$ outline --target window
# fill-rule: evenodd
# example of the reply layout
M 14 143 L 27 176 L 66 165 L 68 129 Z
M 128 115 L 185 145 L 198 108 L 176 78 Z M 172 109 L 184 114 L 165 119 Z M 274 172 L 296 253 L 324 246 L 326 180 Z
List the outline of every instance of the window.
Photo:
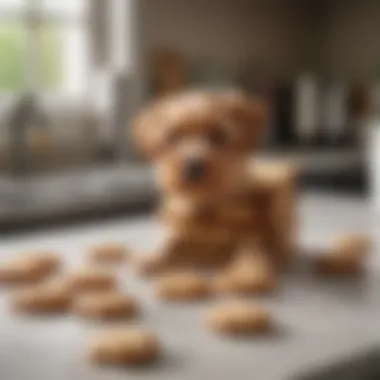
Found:
M 30 90 L 46 93 L 71 94 L 79 94 L 84 92 L 88 67 L 87 17 L 89 0 L 0 0 L 0 93 L 15 92 Z

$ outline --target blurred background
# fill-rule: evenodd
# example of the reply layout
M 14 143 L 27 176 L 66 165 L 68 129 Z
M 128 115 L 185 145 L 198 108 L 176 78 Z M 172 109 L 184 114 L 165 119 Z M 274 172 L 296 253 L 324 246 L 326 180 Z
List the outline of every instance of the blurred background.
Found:
M 301 167 L 301 188 L 367 195 L 370 189 L 375 200 L 378 186 L 376 179 L 377 155 L 376 122 L 379 111 L 380 49 L 377 37 L 380 33 L 380 2 L 368 0 L 268 1 L 252 0 L 108 0 L 0 0 L 0 227 L 44 219 L 133 208 L 152 203 L 156 197 L 148 167 L 142 162 L 129 140 L 128 124 L 137 109 L 150 100 L 194 86 L 218 89 L 238 88 L 266 100 L 271 110 L 266 137 L 260 154 L 265 158 L 296 161 Z
M 5 256 L 40 247 L 54 250 L 79 260 L 96 239 L 123 242 L 143 252 L 159 235 L 151 216 L 131 217 L 131 212 L 150 211 L 157 198 L 150 169 L 135 150 L 128 133 L 131 119 L 138 109 L 151 100 L 192 87 L 201 87 L 219 90 L 236 88 L 267 101 L 270 113 L 265 139 L 257 155 L 263 159 L 294 162 L 300 167 L 300 241 L 311 247 L 327 246 L 332 236 L 345 231 L 372 233 L 377 247 L 379 223 L 371 211 L 380 209 L 380 0 L 0 0 L 0 231 L 1 251 Z M 261 379 L 284 380 L 284 372 L 293 374 L 300 369 L 333 362 L 350 353 L 365 352 L 379 345 L 380 296 L 379 255 L 373 255 L 368 271 L 374 275 L 346 282 L 317 280 L 300 265 L 282 282 L 280 295 L 265 301 L 287 330 L 255 345 L 217 346 L 192 324 L 185 325 L 186 318 L 198 319 L 197 310 L 182 306 L 175 311 L 155 305 L 146 320 L 166 337 L 179 362 L 162 366 L 161 379 L 179 379 L 186 370 L 189 378 L 248 379 L 255 373 Z M 43 324 L 24 324 L 6 309 L 1 298 L 0 361 L 0 377 L 6 379 L 56 379 L 60 370 L 64 379 L 100 379 L 99 374 L 79 364 L 77 348 L 82 348 L 81 335 L 75 324 L 51 325 L 52 329 L 43 330 Z M 320 379 L 380 379 L 378 348 L 375 357 L 364 355 L 376 368 L 365 378 L 363 374 L 365 364 L 359 364 L 355 375 L 351 366 L 346 366 L 348 374 L 332 377 L 322 374 Z M 70 221 L 60 230 L 43 228 L 62 221 Z M 18 231 L 35 226 L 43 226 L 25 234 Z M 96 224 L 77 225 L 85 219 Z M 149 378 L 158 379 L 154 367 Z

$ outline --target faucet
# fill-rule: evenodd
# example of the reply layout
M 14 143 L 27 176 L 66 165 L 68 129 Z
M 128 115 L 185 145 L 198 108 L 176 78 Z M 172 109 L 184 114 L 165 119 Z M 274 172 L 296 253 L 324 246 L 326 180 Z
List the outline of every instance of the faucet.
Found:
M 27 135 L 29 128 L 45 126 L 46 125 L 46 121 L 39 109 L 35 93 L 29 92 L 23 94 L 17 99 L 8 119 L 9 141 L 9 146 L 10 168 L 12 173 L 16 175 L 21 175 L 26 174 L 31 165 L 31 159 L 28 147 L 28 140 Z

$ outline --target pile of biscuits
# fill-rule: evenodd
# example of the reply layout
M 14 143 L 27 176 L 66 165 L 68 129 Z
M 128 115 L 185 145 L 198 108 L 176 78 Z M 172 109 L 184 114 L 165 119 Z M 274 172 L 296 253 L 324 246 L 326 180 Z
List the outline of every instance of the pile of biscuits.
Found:
M 115 268 L 123 267 L 131 258 L 130 251 L 122 244 L 100 244 L 88 250 L 85 266 L 69 271 L 64 271 L 60 257 L 53 252 L 41 251 L 24 253 L 9 261 L 0 264 L 0 285 L 12 287 L 11 307 L 14 312 L 26 314 L 43 314 L 72 313 L 84 319 L 102 321 L 129 321 L 140 314 L 141 308 L 137 299 L 119 288 Z M 214 274 L 189 271 L 173 271 L 161 275 L 154 280 L 154 295 L 163 302 L 190 302 L 207 300 L 213 297 L 228 294 L 242 296 L 273 292 L 277 285 L 276 276 L 272 269 L 262 261 L 256 261 L 253 257 L 242 260 L 227 270 Z M 90 360 L 100 364 L 123 365 L 133 365 L 147 363 L 158 358 L 162 349 L 157 336 L 152 332 L 139 327 L 119 327 L 109 328 L 96 334 L 90 341 L 86 351 Z M 270 333 L 276 327 L 269 312 L 259 305 L 249 300 L 235 300 L 221 301 L 207 312 L 204 319 L 204 324 L 207 329 L 216 333 L 231 336 L 251 334 L 257 335 Z M 318 255 L 312 263 L 318 274 L 340 276 L 359 274 L 364 266 L 364 260 L 370 249 L 370 241 L 365 235 L 343 235 L 333 242 L 324 255 Z
M 60 257 L 52 251 L 37 251 L 24 253 L 11 260 L 0 264 L 0 284 L 12 288 L 12 293 L 10 299 L 10 306 L 13 311 L 21 314 L 49 314 L 72 313 L 84 319 L 102 321 L 129 321 L 139 315 L 139 304 L 135 298 L 119 289 L 114 269 L 127 262 L 130 256 L 129 250 L 120 244 L 102 244 L 91 248 L 87 254 L 86 265 L 70 271 L 64 271 Z M 158 355 L 159 347 L 157 339 L 153 333 L 134 327 L 104 330 L 90 340 L 87 351 L 90 359 L 100 363 L 137 364 L 152 360 Z

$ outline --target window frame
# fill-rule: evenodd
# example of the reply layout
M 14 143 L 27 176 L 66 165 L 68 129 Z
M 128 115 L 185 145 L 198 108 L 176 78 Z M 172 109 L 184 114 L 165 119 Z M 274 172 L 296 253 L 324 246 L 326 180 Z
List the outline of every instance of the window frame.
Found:
M 36 92 L 42 95 L 48 95 L 57 96 L 57 98 L 65 97 L 65 91 L 59 90 L 49 90 L 41 88 L 42 82 L 39 69 L 40 65 L 38 55 L 39 33 L 44 25 L 49 24 L 59 27 L 63 29 L 72 26 L 80 27 L 89 39 L 90 26 L 89 23 L 89 9 L 81 15 L 74 15 L 74 14 L 54 12 L 43 9 L 43 0 L 20 0 L 20 6 L 14 7 L 2 5 L 0 0 L 0 23 L 5 22 L 12 22 L 19 23 L 24 28 L 26 36 L 26 49 L 24 49 L 25 81 L 25 92 Z M 17 91 L 10 89 L 6 90 L 0 89 L 0 99 L 12 97 Z M 82 78 L 85 84 L 84 88 L 88 83 L 88 78 Z M 88 8 L 90 7 L 90 0 L 85 0 Z M 90 57 L 86 57 L 87 61 Z

